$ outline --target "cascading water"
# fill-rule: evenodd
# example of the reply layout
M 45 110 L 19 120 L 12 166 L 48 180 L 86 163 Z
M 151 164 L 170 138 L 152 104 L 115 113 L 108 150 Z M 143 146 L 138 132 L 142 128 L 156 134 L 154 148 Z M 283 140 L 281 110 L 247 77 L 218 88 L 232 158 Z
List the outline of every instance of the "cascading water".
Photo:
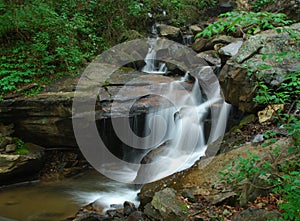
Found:
M 165 63 L 164 62 L 160 62 L 156 60 L 156 51 L 157 41 L 159 38 L 155 37 L 157 38 L 150 38 L 149 37 L 148 42 L 150 46 L 148 50 L 148 52 L 145 58 L 145 65 L 142 69 L 143 72 L 153 74 L 163 74 L 167 73 L 167 67 Z M 157 33 L 157 32 L 153 30 L 152 32 Z
M 146 129 L 149 123 L 151 124 L 152 132 L 157 134 L 157 137 L 161 136 L 162 131 L 161 120 L 165 121 L 166 129 L 165 136 L 160 140 L 156 140 L 154 147 L 151 147 L 148 158 L 152 159 L 146 164 L 141 164 L 140 168 L 134 181 L 136 183 L 141 183 L 150 182 L 167 176 L 190 167 L 203 155 L 204 157 L 208 142 L 212 142 L 221 136 L 225 129 L 229 106 L 223 101 L 220 94 L 215 88 L 211 88 L 211 91 L 216 92 L 207 98 L 203 98 L 198 79 L 195 80 L 193 88 L 191 92 L 183 95 L 178 94 L 178 88 L 187 77 L 185 77 L 181 80 L 168 84 L 161 84 L 162 90 L 166 91 L 163 99 L 167 98 L 175 97 L 176 101 L 176 106 L 163 109 L 157 108 L 146 116 Z M 210 139 L 206 141 L 204 133 L 204 121 L 211 113 L 211 111 L 217 112 L 219 118 L 212 121 L 218 128 L 211 132 Z M 153 139 L 144 144 L 148 146 L 154 143 Z M 162 119 L 155 121 L 151 120 L 158 116 Z M 211 110 L 213 105 L 215 105 L 214 110 Z M 154 151 L 158 153 L 150 153 Z
M 74 131 L 82 151 L 84 155 L 98 171 L 110 178 L 124 183 L 141 184 L 151 182 L 189 167 L 202 156 L 207 155 L 207 146 L 223 135 L 226 126 L 228 106 L 222 97 L 218 80 L 210 67 L 203 63 L 190 48 L 164 39 L 151 38 L 127 43 L 125 48 L 135 48 L 136 43 L 143 46 L 149 43 L 148 53 L 145 59 L 146 64 L 142 71 L 149 73 L 161 74 L 165 72 L 156 64 L 163 63 L 174 64 L 181 70 L 188 70 L 193 81 L 193 85 L 184 81 L 190 78 L 188 74 L 181 80 L 160 76 L 154 76 L 152 81 L 151 75 L 143 75 L 121 87 L 114 99 L 122 101 L 124 97 L 128 98 L 128 93 L 136 89 L 132 89 L 132 85 L 139 86 L 142 81 L 141 95 L 136 95 L 140 92 L 134 91 L 133 102 L 127 105 L 122 113 L 126 110 L 130 113 L 132 107 L 138 96 L 149 100 L 143 103 L 149 112 L 143 122 L 145 126 L 145 135 L 140 138 L 138 133 L 134 134 L 138 129 L 134 127 L 140 123 L 127 126 L 126 121 L 112 120 L 113 129 L 118 138 L 131 149 L 130 153 L 136 159 L 121 159 L 112 154 L 106 146 L 99 142 L 97 129 L 91 121 L 89 113 L 94 116 L 95 100 L 91 99 L 87 102 L 80 97 L 75 100 L 75 107 L 85 108 L 79 110 L 88 115 L 81 117 L 81 112 L 74 114 Z M 95 65 L 98 69 L 106 58 L 115 56 L 117 51 L 126 51 L 118 47 L 114 48 L 100 56 Z M 155 100 L 153 107 L 149 97 L 153 94 L 170 101 L 170 105 L 154 109 L 154 105 L 166 103 Z M 122 57 L 122 65 L 118 65 L 119 67 L 133 61 L 132 54 L 127 58 Z M 211 128 L 206 127 L 203 123 L 209 119 Z M 135 154 L 135 149 L 142 149 L 142 154 Z M 118 108 L 119 102 L 113 102 L 111 109 L 114 110 L 114 103 Z M 95 89 L 93 87 L 89 93 L 94 94 Z M 209 136 L 205 135 L 206 130 L 210 131 Z M 87 70 L 87 78 L 91 72 Z M 105 128 L 99 127 L 106 133 Z M 87 128 L 90 133 L 85 133 Z M 209 156 L 214 151 L 210 150 Z M 145 77 L 146 81 L 140 78 Z M 163 78 L 169 78 L 163 80 L 159 80 Z

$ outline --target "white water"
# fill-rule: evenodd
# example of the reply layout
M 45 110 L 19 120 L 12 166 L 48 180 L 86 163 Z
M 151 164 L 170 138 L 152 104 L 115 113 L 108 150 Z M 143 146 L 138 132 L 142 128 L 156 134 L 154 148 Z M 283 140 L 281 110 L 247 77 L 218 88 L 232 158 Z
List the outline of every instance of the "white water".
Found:
M 149 47 L 148 52 L 145 58 L 145 65 L 142 69 L 141 71 L 146 73 L 155 74 L 163 74 L 167 73 L 167 67 L 165 63 L 156 60 L 156 50 L 157 40 L 160 38 L 149 38 L 148 43 L 149 43 Z M 151 26 L 153 27 L 151 32 L 157 34 L 156 26 L 155 25 Z
M 141 165 L 134 182 L 138 183 L 151 182 L 192 166 L 202 156 L 204 156 L 208 144 L 216 140 L 224 133 L 228 111 L 228 105 L 223 100 L 220 94 L 216 93 L 208 99 L 203 98 L 199 84 L 197 80 L 195 82 L 191 92 L 180 94 L 180 86 L 182 82 L 187 76 L 180 81 L 176 81 L 170 84 L 161 84 L 162 89 L 165 93 L 162 99 L 166 98 L 175 101 L 175 105 L 170 108 L 166 108 L 162 109 L 158 108 L 154 111 L 148 114 L 146 118 L 146 129 L 151 123 L 152 131 L 150 132 L 155 133 L 154 139 L 160 137 L 162 139 L 150 140 L 144 144 L 152 149 L 159 148 L 164 148 L 159 151 L 159 156 L 156 155 L 153 163 L 143 164 Z M 204 121 L 213 109 L 216 113 L 217 119 L 212 119 L 214 125 L 217 125 L 210 134 L 208 142 L 205 141 L 204 130 Z M 160 134 L 167 128 L 164 137 Z M 216 92 L 216 89 L 212 88 L 211 91 Z M 159 116 L 160 120 L 153 120 L 158 118 Z

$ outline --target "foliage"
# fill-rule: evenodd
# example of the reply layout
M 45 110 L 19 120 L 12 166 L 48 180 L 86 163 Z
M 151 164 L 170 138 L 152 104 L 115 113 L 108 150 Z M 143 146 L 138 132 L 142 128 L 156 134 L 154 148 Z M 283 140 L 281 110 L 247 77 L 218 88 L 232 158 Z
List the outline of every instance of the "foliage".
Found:
M 285 25 L 293 23 L 292 21 L 287 19 L 287 16 L 281 13 L 259 12 L 248 12 L 242 11 L 238 12 L 233 10 L 232 12 L 228 12 L 220 15 L 217 21 L 209 25 L 201 32 L 196 35 L 195 38 L 204 37 L 211 37 L 215 35 L 223 33 L 226 34 L 233 34 L 238 31 L 249 34 L 254 34 L 259 32 L 262 30 L 273 29 L 276 27 Z
M 267 6 L 273 3 L 274 3 L 275 0 L 254 0 L 256 1 L 252 1 L 250 2 L 251 6 L 251 9 L 257 12 L 260 11 Z
M 298 159 L 300 152 L 300 120 L 299 115 L 295 114 L 293 110 L 299 110 L 300 106 L 299 96 L 300 92 L 300 84 L 299 80 L 300 74 L 300 65 L 296 71 L 285 74 L 284 78 L 279 85 L 272 86 L 270 80 L 273 74 L 277 74 L 276 67 L 277 64 L 287 64 L 292 60 L 299 59 L 299 52 L 295 51 L 285 51 L 278 54 L 265 54 L 261 56 L 261 61 L 257 63 L 248 63 L 244 64 L 243 68 L 247 68 L 250 79 L 256 82 L 256 94 L 254 101 L 263 106 L 278 104 L 284 104 L 286 108 L 279 110 L 273 118 L 273 123 L 277 123 L 277 127 L 282 127 L 286 131 L 286 135 L 292 137 L 294 143 L 286 150 L 279 146 L 277 146 L 270 151 L 270 157 L 266 159 L 260 159 L 259 156 L 249 153 L 246 158 L 240 157 L 231 164 L 226 167 L 221 173 L 222 179 L 231 185 L 238 183 L 242 181 L 246 181 L 255 186 L 256 184 L 254 178 L 261 175 L 269 174 L 268 183 L 268 187 L 263 187 L 271 189 L 276 195 L 280 195 L 281 199 L 278 203 L 278 207 L 282 212 L 283 220 L 300 220 L 300 212 L 299 208 L 300 200 L 300 172 L 299 174 L 300 162 Z M 267 140 L 261 146 L 267 148 L 276 143 L 278 134 L 273 130 L 265 132 L 264 136 Z M 299 41 L 299 35 L 293 31 L 284 28 L 277 31 L 287 31 L 294 40 Z M 278 163 L 283 156 L 289 154 L 294 157 L 283 163 Z
M 20 155 L 24 154 L 28 154 L 29 152 L 29 151 L 25 146 L 25 145 L 24 141 L 18 138 L 16 141 L 17 149 L 15 152 L 15 154 L 20 154 Z
M 149 24 L 155 22 L 156 17 L 150 18 L 148 12 L 162 16 L 162 10 L 167 12 L 168 19 L 172 20 L 175 25 L 192 23 L 192 16 L 199 16 L 200 7 L 209 8 L 216 4 L 216 0 L 165 0 L 161 1 L 155 0 L 124 0 L 114 1 L 104 0 L 76 1 L 72 0 L 48 1 L 41 0 L 7 1 L 1 0 L 0 5 L 0 47 L 1 52 L 0 59 L 0 100 L 12 91 L 17 91 L 29 83 L 45 84 L 56 78 L 65 74 L 76 74 L 92 59 L 102 51 L 124 40 L 123 36 L 130 30 L 147 31 Z M 34 94 L 41 90 L 31 90 L 26 94 Z
M 246 180 L 249 183 L 256 186 L 255 182 L 254 177 L 261 176 L 265 176 L 269 173 L 268 183 L 269 187 L 263 186 L 264 189 L 268 188 L 272 189 L 273 193 L 281 195 L 281 199 L 278 204 L 278 207 L 283 211 L 282 215 L 283 215 L 284 220 L 300 220 L 300 210 L 299 206 L 300 200 L 300 171 L 299 173 L 300 161 L 290 161 L 288 165 L 281 166 L 277 169 L 276 165 L 282 154 L 282 150 L 278 147 L 272 150 L 270 160 L 266 160 L 262 163 L 259 156 L 248 152 L 248 156 L 245 158 L 240 157 L 231 164 L 226 167 L 223 171 L 219 172 L 222 176 L 221 180 L 227 181 L 226 182 L 231 185 L 234 185 L 241 182 Z M 299 147 L 292 147 L 293 153 L 299 155 Z M 256 187 L 260 188 L 259 186 Z
M 173 24 L 177 26 L 191 24 L 198 21 L 194 19 L 198 17 L 199 17 L 201 9 L 202 10 L 206 10 L 213 7 L 217 5 L 217 1 L 215 0 L 196 0 L 198 1 L 192 0 L 162 0 L 160 3 L 163 10 L 165 10 L 170 17 Z

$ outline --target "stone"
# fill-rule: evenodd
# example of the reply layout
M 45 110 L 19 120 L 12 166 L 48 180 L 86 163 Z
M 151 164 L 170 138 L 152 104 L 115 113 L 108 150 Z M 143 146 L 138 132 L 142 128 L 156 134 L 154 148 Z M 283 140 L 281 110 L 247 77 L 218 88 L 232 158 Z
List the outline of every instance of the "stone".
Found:
M 207 45 L 209 41 L 208 39 L 203 38 L 199 38 L 191 45 L 193 46 L 191 46 L 194 51 L 197 52 L 201 52 L 206 50 L 207 49 Z
M 283 110 L 284 109 L 284 105 L 282 104 L 272 104 L 274 105 L 269 105 L 263 110 L 258 112 L 259 123 L 263 123 L 268 121 L 272 118 L 276 111 L 281 110 L 279 109 Z
M 7 153 L 11 153 L 16 151 L 17 149 L 17 145 L 15 144 L 8 144 L 5 148 L 5 152 Z
M 167 39 L 175 41 L 180 43 L 182 42 L 182 38 L 180 32 L 180 28 L 179 28 L 172 26 L 164 24 L 159 24 L 157 27 L 159 34 L 159 36 L 167 38 Z
M 236 201 L 237 196 L 240 194 L 242 189 L 246 187 L 244 182 L 241 182 L 232 188 L 228 186 L 221 181 L 222 175 L 215 171 L 223 171 L 226 166 L 231 163 L 239 157 L 246 158 L 249 152 L 260 157 L 260 162 L 263 162 L 265 158 L 269 158 L 269 148 L 265 148 L 262 144 L 243 144 L 239 148 L 214 156 L 204 158 L 196 162 L 191 168 L 174 174 L 170 176 L 154 182 L 146 184 L 143 186 L 139 195 L 141 207 L 152 201 L 155 193 L 165 188 L 171 188 L 177 191 L 178 194 L 182 194 L 183 190 L 187 189 L 191 189 L 194 195 L 201 195 L 211 204 L 218 204 L 224 202 L 228 202 L 232 203 Z M 294 154 L 287 152 L 292 145 L 292 138 L 280 138 L 275 144 L 271 144 L 270 148 L 280 147 L 283 153 L 285 159 Z M 209 145 L 207 152 L 216 147 Z
M 188 199 L 188 201 L 194 203 L 192 202 L 196 202 L 196 199 L 194 195 L 192 190 L 190 189 L 184 189 L 181 194 L 183 197 Z
M 202 28 L 197 25 L 191 25 L 189 28 L 191 32 L 195 35 L 201 32 L 202 32 Z
M 5 124 L 0 123 L 0 136 L 1 134 L 0 138 L 1 137 L 9 136 L 14 133 L 14 129 L 13 131 L 14 126 L 13 124 L 7 125 L 3 125 Z
M 66 88 L 65 84 L 72 85 L 77 83 L 78 79 L 74 78 L 72 82 L 69 79 L 64 83 L 59 86 L 54 85 L 50 85 L 47 91 L 33 97 L 23 97 L 0 101 L 0 120 L 12 122 L 15 124 L 15 131 L 16 136 L 46 147 L 55 147 L 59 146 L 68 147 L 77 147 L 77 145 L 73 130 L 72 119 L 72 107 L 74 96 L 74 89 L 68 88 L 72 91 L 59 92 L 62 88 Z M 158 75 L 151 75 L 134 70 L 130 68 L 123 68 L 106 77 L 106 72 L 110 72 L 114 67 L 106 64 L 92 65 L 87 71 L 91 72 L 90 77 L 81 79 L 83 83 L 83 87 L 90 88 L 96 81 L 96 86 L 99 90 L 99 94 L 95 94 L 95 100 L 97 100 L 95 106 L 97 121 L 113 117 L 127 117 L 129 113 L 131 117 L 143 114 L 148 112 L 149 108 L 170 106 L 170 102 L 161 100 L 158 96 L 148 96 L 157 92 L 161 88 L 160 84 L 174 81 L 177 79 Z M 84 105 L 91 95 L 82 93 L 82 104 Z M 188 88 L 190 84 L 186 82 L 182 82 Z M 101 86 L 105 81 L 109 82 L 105 86 Z M 135 101 L 133 106 L 131 101 Z
M 125 201 L 123 205 L 124 209 L 123 208 L 123 212 L 125 216 L 129 216 L 129 215 L 137 210 L 134 203 L 127 201 Z
M 205 51 L 197 54 L 197 57 L 204 59 L 209 65 L 214 66 L 220 68 L 221 66 L 221 59 L 218 54 L 215 50 L 208 50 L 210 51 Z
M 140 211 L 136 211 L 132 212 L 127 218 L 126 221 L 142 221 L 144 220 L 143 215 L 144 214 Z
M 161 216 L 163 220 L 169 221 L 176 220 L 181 221 L 188 217 L 186 217 L 183 212 L 183 208 L 185 208 L 185 204 L 181 201 L 178 199 L 177 194 L 175 190 L 170 188 L 167 188 L 160 191 L 156 192 L 152 200 L 151 205 L 158 211 Z
M 223 55 L 231 57 L 236 55 L 238 52 L 243 43 L 243 41 L 239 41 L 231 43 L 229 45 L 222 47 L 219 51 L 220 54 Z
M 226 101 L 237 107 L 242 111 L 248 113 L 253 113 L 258 111 L 258 104 L 252 100 L 256 96 L 257 86 L 253 78 L 249 74 L 249 69 L 253 69 L 262 65 L 265 65 L 270 67 L 267 71 L 267 76 L 262 75 L 257 77 L 264 79 L 266 85 L 272 87 L 277 87 L 284 81 L 286 74 L 290 73 L 293 70 L 300 64 L 299 59 L 288 56 L 281 62 L 276 62 L 274 58 L 263 59 L 263 54 L 278 54 L 290 51 L 299 51 L 300 43 L 293 41 L 293 37 L 288 34 L 289 33 L 283 32 L 279 33 L 274 30 L 268 30 L 262 32 L 259 34 L 249 37 L 242 45 L 235 56 L 228 60 L 222 69 L 219 76 L 220 84 L 222 88 Z M 300 22 L 287 27 L 300 34 L 299 30 Z
M 38 173 L 42 167 L 44 159 L 44 148 L 34 144 L 26 143 L 25 146 L 29 151 L 29 153 L 24 155 L 1 154 L 0 155 L 0 185 L 9 184 L 22 181 L 26 181 Z
M 281 214 L 277 211 L 270 211 L 262 209 L 252 208 L 250 208 L 243 211 L 237 215 L 232 218 L 232 221 L 245 221 L 243 220 L 252 221 L 257 221 L 274 220 L 278 220 L 281 216 Z
M 145 216 L 151 220 L 163 220 L 163 219 L 159 212 L 150 204 L 152 203 L 149 203 L 145 205 L 144 209 L 143 213 L 144 211 Z
M 0 137 L 0 149 L 4 149 L 10 142 L 11 144 L 11 140 L 10 137 Z

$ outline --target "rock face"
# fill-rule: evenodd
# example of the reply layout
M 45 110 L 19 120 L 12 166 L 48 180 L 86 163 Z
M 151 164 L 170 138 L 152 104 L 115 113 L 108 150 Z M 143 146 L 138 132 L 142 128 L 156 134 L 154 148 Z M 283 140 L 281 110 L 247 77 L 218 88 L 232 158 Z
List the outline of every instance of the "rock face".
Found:
M 42 167 L 43 163 L 44 152 L 44 148 L 30 143 L 25 144 L 25 148 L 29 150 L 28 154 L 21 155 L 17 154 L 0 154 L 0 185 L 9 184 L 21 181 L 36 174 Z
M 110 128 L 103 128 L 105 124 L 104 120 L 111 118 L 119 118 L 141 116 L 149 112 L 149 109 L 157 107 L 163 108 L 172 105 L 167 100 L 163 101 L 159 96 L 154 96 L 161 90 L 163 83 L 169 83 L 176 80 L 176 77 L 169 77 L 144 73 L 136 70 L 143 67 L 145 55 L 147 54 L 150 44 L 147 39 L 144 39 L 116 46 L 100 55 L 87 67 L 82 75 L 72 79 L 59 80 L 53 85 L 46 88 L 44 92 L 33 97 L 19 97 L 12 99 L 6 99 L 0 102 L 0 121 L 7 123 L 14 123 L 15 127 L 15 135 L 24 139 L 29 142 L 33 142 L 46 147 L 57 147 L 62 146 L 77 147 L 72 124 L 73 120 L 84 117 L 79 115 L 73 116 L 75 111 L 82 109 L 89 101 L 93 102 L 94 109 L 85 114 L 95 116 L 97 126 L 104 130 L 109 131 Z M 195 52 L 181 45 L 165 40 L 161 39 L 156 42 L 157 59 L 164 61 L 168 64 L 174 64 L 181 69 L 183 73 L 193 68 L 207 65 L 207 63 L 197 57 Z M 191 90 L 192 86 L 191 82 L 182 82 L 183 89 L 178 89 L 177 93 L 181 93 L 185 90 Z M 73 100 L 77 97 L 77 106 L 72 111 Z
M 45 92 L 34 97 L 22 97 L 14 99 L 5 100 L 0 103 L 0 120 L 5 123 L 13 123 L 15 126 L 15 135 L 29 141 L 48 147 L 68 146 L 73 147 L 77 146 L 73 132 L 72 121 L 72 105 L 75 87 L 78 79 L 68 80 L 64 82 L 59 82 L 59 84 L 55 84 L 55 88 L 48 88 Z M 150 107 L 156 107 L 166 105 L 171 105 L 167 102 L 164 104 L 160 102 L 158 97 L 152 96 L 159 88 L 161 83 L 176 80 L 158 75 L 151 75 L 143 73 L 127 68 L 118 71 L 106 79 L 104 74 L 112 68 L 112 65 L 101 65 L 103 76 L 96 66 L 93 71 L 97 71 L 98 75 L 104 78 L 96 80 L 99 85 L 99 92 L 95 95 L 97 101 L 95 105 L 96 113 L 96 117 L 98 120 L 117 117 L 141 115 L 148 112 Z M 86 85 L 92 84 L 94 79 L 86 79 Z M 188 83 L 184 83 L 188 89 L 192 86 Z M 135 82 L 131 82 L 134 78 Z
M 253 76 L 249 76 L 248 71 L 253 70 L 254 74 L 261 66 L 269 67 L 264 76 L 259 76 L 260 78 L 265 77 L 265 83 L 271 87 L 277 87 L 282 83 L 286 74 L 296 71 L 299 64 L 299 59 L 294 58 L 290 55 L 284 58 L 282 62 L 275 62 L 275 59 L 266 59 L 262 61 L 263 55 L 269 55 L 273 54 L 275 58 L 276 55 L 281 53 L 299 51 L 300 43 L 289 34 L 285 32 L 278 33 L 274 30 L 269 30 L 248 38 L 243 44 L 236 55 L 229 59 L 221 71 L 219 78 L 226 100 L 244 112 L 254 112 L 257 105 L 253 100 L 256 90 L 255 80 Z M 292 30 L 299 33 L 300 27 L 300 23 L 297 23 L 288 27 Z

